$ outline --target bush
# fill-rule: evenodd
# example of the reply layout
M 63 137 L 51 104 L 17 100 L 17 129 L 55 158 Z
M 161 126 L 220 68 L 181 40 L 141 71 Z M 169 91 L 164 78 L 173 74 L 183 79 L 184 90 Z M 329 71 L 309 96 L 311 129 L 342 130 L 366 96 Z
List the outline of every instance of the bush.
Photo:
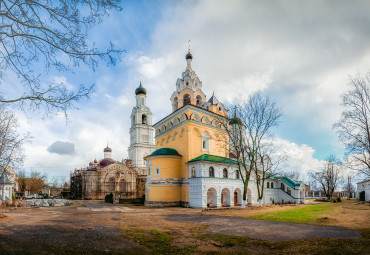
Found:
M 335 198 L 334 197 L 332 202 L 334 203 L 337 203 L 337 199 Z
M 336 201 L 337 199 L 337 202 L 342 202 L 341 198 L 339 197 L 337 197 Z
M 284 200 L 283 198 L 281 203 L 284 204 Z
M 272 204 L 275 204 L 275 200 L 273 198 L 272 200 Z

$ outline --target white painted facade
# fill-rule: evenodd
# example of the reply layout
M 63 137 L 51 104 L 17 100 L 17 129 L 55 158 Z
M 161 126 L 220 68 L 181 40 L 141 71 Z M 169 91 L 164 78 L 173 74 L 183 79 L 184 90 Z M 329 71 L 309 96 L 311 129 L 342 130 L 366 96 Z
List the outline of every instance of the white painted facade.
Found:
M 220 207 L 228 207 L 241 206 L 242 202 L 243 187 L 243 182 L 237 174 L 237 168 L 235 165 L 223 164 L 205 161 L 188 163 L 189 175 L 189 206 L 195 208 Z M 282 178 L 266 179 L 265 184 L 262 204 L 268 204 L 285 202 L 298 203 L 304 203 L 305 194 L 304 196 L 305 185 L 300 182 L 296 182 L 286 177 L 280 177 Z M 246 203 L 250 205 L 255 205 L 259 204 L 258 198 L 258 194 L 255 176 L 252 175 L 248 184 L 247 199 Z M 211 176 L 211 166 L 215 175 Z M 225 169 L 227 174 L 224 175 Z
M 365 201 L 370 201 L 370 179 L 357 183 L 357 199 L 360 199 L 361 192 L 365 192 Z
M 0 204 L 5 201 L 9 201 L 11 204 L 12 200 L 12 197 L 15 185 L 15 183 L 11 181 L 8 177 L 8 171 L 4 169 L 1 170 L 3 170 L 0 176 Z
M 154 129 L 152 126 L 152 113 L 146 105 L 146 94 L 137 94 L 136 97 L 136 105 L 133 109 L 131 115 L 131 127 L 129 131 L 130 135 L 130 145 L 128 149 L 128 156 L 132 163 L 132 168 L 146 169 L 146 162 L 143 158 L 149 155 L 153 152 L 155 148 L 154 141 Z

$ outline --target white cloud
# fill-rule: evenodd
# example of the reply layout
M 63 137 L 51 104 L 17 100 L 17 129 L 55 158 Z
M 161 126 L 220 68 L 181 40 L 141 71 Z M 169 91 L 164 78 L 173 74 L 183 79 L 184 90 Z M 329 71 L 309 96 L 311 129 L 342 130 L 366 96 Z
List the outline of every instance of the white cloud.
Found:
M 139 73 L 142 73 L 142 84 L 148 90 L 147 104 L 152 110 L 154 123 L 171 112 L 170 97 L 174 90 L 176 81 L 186 67 L 185 56 L 187 49 L 187 42 L 191 38 L 191 50 L 194 57 L 192 66 L 203 83 L 203 90 L 209 98 L 213 91 L 219 100 L 226 103 L 238 99 L 242 100 L 255 91 L 264 91 L 278 100 L 287 119 L 292 119 L 301 126 L 295 126 L 296 133 L 300 132 L 303 125 L 311 132 L 306 135 L 306 144 L 299 144 L 280 139 L 281 147 L 289 153 L 289 165 L 304 173 L 319 166 L 320 161 L 314 158 L 314 152 L 321 148 L 314 148 L 307 144 L 319 134 L 328 137 L 327 144 L 336 144 L 331 125 L 340 115 L 340 94 L 345 90 L 349 75 L 361 68 L 370 66 L 370 39 L 368 32 L 370 17 L 367 12 L 370 6 L 370 2 L 324 1 L 319 2 L 313 1 L 185 1 L 161 7 L 162 11 L 158 23 L 149 25 L 151 46 L 142 51 L 133 49 L 115 69 L 102 69 L 90 77 L 96 77 L 96 92 L 89 102 L 84 102 L 79 105 L 80 111 L 72 111 L 70 117 L 71 123 L 66 126 L 63 117 L 41 123 L 36 119 L 29 123 L 22 121 L 22 126 L 31 132 L 35 138 L 32 146 L 26 146 L 28 158 L 25 166 L 32 166 L 41 162 L 45 166 L 85 165 L 95 157 L 101 158 L 108 139 L 113 152 L 113 157 L 119 160 L 126 157 L 129 140 L 130 112 L 135 103 L 134 92 L 139 83 Z M 72 159 L 67 156 L 63 157 L 47 153 L 46 148 L 55 140 L 70 141 L 75 144 L 76 156 Z M 72 167 L 66 167 L 62 170 L 51 170 L 57 173 L 69 173 Z M 113 26 L 104 26 L 119 28 L 121 20 L 110 20 Z M 117 38 L 129 40 L 124 31 L 117 33 Z M 135 33 L 136 26 L 127 33 Z M 68 84 L 75 84 L 68 76 Z M 63 75 L 60 79 L 67 82 Z M 126 45 L 117 45 L 123 49 Z
M 274 142 L 275 145 L 281 153 L 287 156 L 287 163 L 286 161 L 287 169 L 285 170 L 291 171 L 289 170 L 298 171 L 302 176 L 306 176 L 309 171 L 318 170 L 322 167 L 322 161 L 318 160 L 319 159 L 314 158 L 315 149 L 305 144 L 300 145 L 283 139 L 276 139 Z

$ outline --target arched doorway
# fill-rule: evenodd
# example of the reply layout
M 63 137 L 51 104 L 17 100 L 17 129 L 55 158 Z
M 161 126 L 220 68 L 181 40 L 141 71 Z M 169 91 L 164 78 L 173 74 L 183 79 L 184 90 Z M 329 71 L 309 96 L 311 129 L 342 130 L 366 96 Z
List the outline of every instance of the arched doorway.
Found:
M 359 200 L 361 201 L 365 201 L 366 197 L 365 191 L 361 191 L 359 194 Z
M 242 194 L 240 189 L 238 187 L 236 190 L 235 188 L 234 195 L 234 206 L 238 206 L 241 205 L 242 198 Z
M 231 202 L 230 199 L 230 193 L 229 189 L 225 188 L 224 188 L 221 193 L 221 203 L 223 207 L 230 207 Z
M 217 193 L 216 189 L 212 188 L 209 188 L 207 192 L 207 207 L 212 208 L 217 207 Z
M 114 178 L 110 178 L 108 184 L 108 191 L 110 192 L 114 192 L 115 190 L 115 183 Z
M 120 188 L 120 192 L 123 192 L 121 193 L 126 192 L 126 183 L 124 179 L 123 178 L 120 182 L 120 186 L 119 184 Z

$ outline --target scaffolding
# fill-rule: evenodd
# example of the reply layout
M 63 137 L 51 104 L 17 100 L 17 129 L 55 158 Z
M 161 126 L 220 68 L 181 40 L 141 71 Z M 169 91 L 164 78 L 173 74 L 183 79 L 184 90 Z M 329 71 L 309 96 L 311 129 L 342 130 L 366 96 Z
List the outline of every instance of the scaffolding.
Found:
M 133 199 L 142 198 L 145 188 L 146 175 L 144 181 L 141 175 L 139 179 L 137 171 L 130 168 L 130 164 L 124 164 L 120 162 L 116 162 L 105 167 L 101 168 L 97 164 L 93 165 L 90 163 L 89 167 L 77 169 L 70 173 L 71 189 L 72 197 L 75 199 L 104 199 L 106 195 L 112 193 L 116 199 Z

